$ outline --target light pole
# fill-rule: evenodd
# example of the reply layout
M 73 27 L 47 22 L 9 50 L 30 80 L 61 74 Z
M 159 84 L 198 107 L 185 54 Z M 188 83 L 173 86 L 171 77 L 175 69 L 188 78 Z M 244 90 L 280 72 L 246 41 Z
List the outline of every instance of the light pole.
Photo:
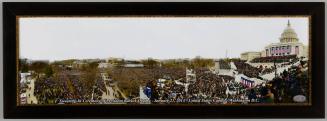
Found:
M 275 79 L 277 76 L 277 72 L 276 63 L 276 59 L 274 59 L 274 63 L 275 73 Z
M 92 94 L 92 100 L 94 100 L 94 91 L 97 86 L 94 85 L 93 87 Z

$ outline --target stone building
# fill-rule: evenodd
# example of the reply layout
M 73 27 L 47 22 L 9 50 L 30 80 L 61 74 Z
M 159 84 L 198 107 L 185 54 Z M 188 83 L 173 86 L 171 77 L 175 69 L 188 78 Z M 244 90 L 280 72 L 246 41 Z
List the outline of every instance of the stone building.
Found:
M 261 57 L 280 56 L 296 55 L 298 57 L 305 57 L 307 58 L 309 53 L 308 52 L 308 47 L 299 41 L 299 39 L 295 31 L 291 26 L 290 20 L 289 22 L 288 20 L 287 26 L 284 30 L 279 39 L 280 42 L 276 43 L 272 43 L 266 46 L 263 51 L 255 52 L 246 52 L 241 54 L 241 59 L 244 60 L 251 60 L 255 58 Z
M 278 56 L 293 55 L 297 55 L 297 57 L 308 57 L 308 48 L 303 43 L 299 42 L 299 40 L 296 33 L 292 27 L 291 28 L 291 23 L 288 21 L 287 27 L 286 27 L 281 35 L 279 43 L 272 43 L 265 47 L 265 52 L 262 56 L 262 57 L 273 56 Z
M 241 54 L 241 60 L 251 60 L 258 57 L 261 57 L 261 52 L 245 52 Z

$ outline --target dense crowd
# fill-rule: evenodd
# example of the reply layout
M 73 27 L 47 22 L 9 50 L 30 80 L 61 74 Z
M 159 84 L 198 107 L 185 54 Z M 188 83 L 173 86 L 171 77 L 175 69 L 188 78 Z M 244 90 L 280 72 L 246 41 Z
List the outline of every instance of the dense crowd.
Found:
M 226 97 L 225 90 L 226 92 L 226 83 L 231 81 L 235 79 L 234 78 L 229 76 L 219 76 L 215 74 L 212 73 L 209 69 L 205 68 L 196 68 L 195 70 L 196 78 L 196 82 L 192 83 L 193 82 L 187 82 L 185 78 L 185 72 L 180 74 L 181 78 L 177 81 L 184 83 L 182 84 L 178 84 L 177 85 L 176 80 L 169 80 L 164 82 L 164 86 L 162 87 L 158 86 L 156 81 L 149 81 L 145 86 L 151 89 L 151 94 L 149 97 L 155 104 L 154 100 L 162 99 L 166 100 L 177 101 L 175 100 L 196 99 L 212 99 L 220 97 Z M 187 90 L 185 89 L 186 85 L 188 85 Z M 178 103 L 182 103 L 184 102 L 180 102 Z
M 117 80 L 118 86 L 131 99 L 139 96 L 139 86 L 143 85 L 151 90 L 147 90 L 147 96 L 151 99 L 152 103 L 159 103 L 154 101 L 159 99 L 164 100 L 176 101 L 180 100 L 189 99 L 248 99 L 252 102 L 271 103 L 288 103 L 293 101 L 292 98 L 297 95 L 303 95 L 308 96 L 308 75 L 307 71 L 303 71 L 308 66 L 307 61 L 303 61 L 301 60 L 299 65 L 293 66 L 287 71 L 286 70 L 277 77 L 265 84 L 258 84 L 254 87 L 249 88 L 238 82 L 236 82 L 234 77 L 225 75 L 218 75 L 213 73 L 206 67 L 193 68 L 196 82 L 189 82 L 186 77 L 186 68 L 174 67 L 135 68 L 129 68 L 119 67 L 107 72 L 112 80 Z M 108 85 L 110 82 L 102 80 L 101 75 L 96 73 L 96 77 L 94 81 L 87 81 L 82 75 L 86 72 L 82 72 L 74 70 L 65 70 L 61 72 L 57 72 L 54 76 L 48 77 L 36 77 L 34 92 L 39 104 L 55 104 L 60 103 L 60 100 L 72 100 L 76 99 L 81 100 L 89 100 L 93 99 L 100 100 L 103 93 L 107 93 L 105 85 Z M 260 78 L 259 74 L 265 74 L 273 72 L 276 70 L 276 66 L 266 67 L 254 67 L 244 61 L 238 60 L 233 60 L 234 63 L 237 68 L 238 73 L 241 73 L 251 78 Z M 285 66 L 298 62 L 298 58 L 293 58 L 292 55 L 285 59 L 292 59 L 278 65 L 280 66 Z M 220 66 L 224 68 L 230 68 L 230 64 L 226 61 L 222 61 Z M 166 81 L 159 85 L 158 79 L 165 79 Z M 272 58 L 267 58 L 265 59 L 269 60 Z
M 60 99 L 73 99 L 74 97 L 73 93 L 70 91 L 67 82 L 63 78 L 59 80 L 55 80 L 52 78 L 42 78 L 42 77 L 36 79 L 35 84 L 34 94 L 38 100 L 38 103 L 41 104 L 53 104 L 58 103 L 57 100 Z
M 214 97 L 221 95 L 225 90 L 226 89 L 224 86 L 225 81 L 232 78 L 226 78 L 224 81 L 224 78 L 215 74 L 211 73 L 208 69 L 196 69 L 197 80 L 194 84 L 190 90 L 195 90 L 190 94 L 194 95 L 195 94 L 199 94 L 199 93 L 207 96 Z
M 287 61 L 285 61 L 282 63 L 275 63 L 276 65 L 268 67 L 267 66 L 263 67 L 263 66 L 258 67 L 258 68 L 261 73 L 261 75 L 271 73 L 275 71 L 277 69 L 275 68 L 283 67 L 294 64 L 296 61 L 297 63 L 300 58 L 295 57 L 291 56 L 288 56 L 287 59 Z
M 307 63 L 303 61 L 302 61 L 300 65 L 294 66 L 292 66 L 287 72 L 286 70 L 277 77 L 270 82 L 270 83 L 272 86 L 272 91 L 276 96 L 277 97 L 275 101 L 275 102 L 279 102 L 286 103 L 293 102 L 293 97 L 297 95 L 303 95 L 307 97 L 308 97 L 309 91 L 308 93 L 309 80 L 308 73 L 309 72 L 301 70 L 306 67 L 304 65 Z
M 228 61 L 224 60 L 219 60 L 219 65 L 220 69 L 231 69 L 230 63 Z
M 162 67 L 160 68 L 156 68 L 152 69 L 153 74 L 155 75 L 156 79 L 165 77 L 166 78 L 170 78 L 168 79 L 175 80 L 180 79 L 185 77 L 186 71 L 185 73 L 185 68 L 170 68 Z
M 185 75 L 185 69 L 181 68 L 163 67 L 157 67 L 153 68 L 116 68 L 108 74 L 115 80 L 120 80 L 118 81 L 117 82 L 119 87 L 124 91 L 125 91 L 125 94 L 128 94 L 130 98 L 134 98 L 139 96 L 139 85 L 147 85 L 147 83 L 163 78 L 169 80 L 176 80 L 181 79 L 182 82 Z
M 250 92 L 249 93 L 249 99 L 258 99 L 259 102 L 264 103 L 294 103 L 294 99 L 293 101 L 294 96 L 301 95 L 307 97 L 309 96 L 309 92 L 308 88 L 309 82 L 308 73 L 306 69 L 303 69 L 307 67 L 307 62 L 305 61 L 300 61 L 300 65 L 294 65 L 287 71 L 285 70 L 272 80 L 270 81 L 266 84 L 257 85 L 256 87 L 252 88 Z M 308 100 L 304 101 L 308 103 Z
M 98 79 L 96 80 L 94 85 L 90 86 L 87 85 L 84 80 L 77 75 L 67 71 L 66 71 L 51 77 L 41 77 L 36 79 L 35 84 L 34 94 L 37 98 L 38 99 L 38 103 L 43 104 L 47 104 L 68 103 L 70 102 L 64 102 L 62 101 L 75 100 L 91 100 L 92 98 L 92 93 L 93 95 L 93 99 L 101 99 L 102 92 L 106 89 L 105 88 L 102 80 Z
M 267 67 L 259 69 L 261 70 L 261 74 L 263 74 L 261 75 L 271 73 L 275 71 L 277 69 L 273 66 L 269 67 Z
M 240 83 L 235 81 L 234 77 L 229 76 L 225 75 L 217 75 L 212 73 L 206 68 L 195 68 L 196 79 L 196 83 L 189 83 L 188 87 L 188 91 L 186 93 L 184 85 L 177 85 L 174 81 L 170 81 L 162 88 L 157 86 L 155 81 L 152 81 L 151 92 L 154 94 L 151 98 L 151 100 L 162 99 L 178 100 L 181 99 L 222 99 L 243 100 L 248 100 L 247 104 L 248 103 L 288 103 L 293 102 L 292 98 L 296 95 L 308 95 L 308 90 L 307 84 L 308 78 L 307 72 L 302 72 L 303 68 L 307 67 L 307 62 L 302 60 L 300 65 L 291 67 L 289 71 L 286 70 L 277 77 L 267 83 L 257 84 L 256 86 L 249 88 L 244 85 Z M 260 73 L 269 73 L 273 72 L 276 68 L 274 66 L 270 67 L 260 68 L 254 67 L 241 61 L 236 61 L 235 64 L 239 70 L 238 71 L 250 77 L 256 77 Z M 186 83 L 183 72 L 180 81 Z M 290 64 L 292 64 L 297 61 L 293 61 L 279 66 L 284 66 Z M 232 101 L 227 100 L 227 103 L 236 103 Z M 245 103 L 243 102 L 237 102 L 240 103 Z
M 245 63 L 245 61 L 240 60 L 238 61 L 234 61 L 234 63 L 236 67 L 238 72 L 243 74 L 251 78 L 255 78 L 259 77 L 260 70 L 258 68 L 254 67 L 247 63 Z
M 273 56 L 261 57 L 255 58 L 252 60 L 250 61 L 253 63 L 270 63 L 277 62 L 275 63 L 287 62 L 291 59 L 295 59 L 296 57 L 296 55 L 288 55 L 286 56 Z

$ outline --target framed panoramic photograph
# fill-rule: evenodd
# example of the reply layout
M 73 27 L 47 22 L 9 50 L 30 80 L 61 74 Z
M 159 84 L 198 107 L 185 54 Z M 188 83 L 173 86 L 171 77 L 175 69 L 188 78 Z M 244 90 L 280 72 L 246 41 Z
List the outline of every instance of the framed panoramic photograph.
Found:
M 325 66 L 324 3 L 18 3 L 8 3 L 3 3 L 4 59 L 4 108 L 5 118 L 325 118 L 324 103 Z

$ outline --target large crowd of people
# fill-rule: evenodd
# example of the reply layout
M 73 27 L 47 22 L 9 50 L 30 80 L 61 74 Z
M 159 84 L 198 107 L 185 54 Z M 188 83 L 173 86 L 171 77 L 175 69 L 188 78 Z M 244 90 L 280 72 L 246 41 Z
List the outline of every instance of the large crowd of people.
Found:
M 220 95 L 225 92 L 223 91 L 225 90 L 224 85 L 225 82 L 224 81 L 226 81 L 232 78 L 227 78 L 224 80 L 224 78 L 215 74 L 211 73 L 208 69 L 196 69 L 197 80 L 194 84 L 193 88 L 189 89 L 192 90 L 194 90 L 193 93 L 190 93 L 193 95 L 201 93 L 202 94 L 208 96 L 215 97 Z
M 258 68 L 254 67 L 247 63 L 245 63 L 245 61 L 240 60 L 238 61 L 234 61 L 234 63 L 237 68 L 237 70 L 238 72 L 243 74 L 251 78 L 255 78 L 259 77 L 260 70 Z
M 261 57 L 255 58 L 250 61 L 252 63 L 270 63 L 277 62 L 275 63 L 287 62 L 291 59 L 295 59 L 296 57 L 296 55 L 288 55 L 284 56 L 273 56 Z
M 243 102 L 234 102 L 230 100 L 251 100 L 247 103 L 286 103 L 293 102 L 292 98 L 297 95 L 301 95 L 308 96 L 308 75 L 307 70 L 303 69 L 308 67 L 307 61 L 303 61 L 302 58 L 294 58 L 290 55 L 287 59 L 291 59 L 291 61 L 284 62 L 278 65 L 281 66 L 285 66 L 300 62 L 300 64 L 292 66 L 287 70 L 280 74 L 272 80 L 268 80 L 267 83 L 257 84 L 250 88 L 235 80 L 236 76 L 226 75 L 219 75 L 213 72 L 207 67 L 202 67 L 192 68 L 192 74 L 194 71 L 195 81 L 189 81 L 187 77 L 187 68 L 177 67 L 164 67 L 142 68 L 134 68 L 118 67 L 111 70 L 102 70 L 102 73 L 108 73 L 111 80 L 116 80 L 117 85 L 128 98 L 133 99 L 140 96 L 140 86 L 145 86 L 144 91 L 152 103 L 163 103 L 155 100 L 167 100 L 172 101 L 169 103 L 191 103 L 189 102 L 177 102 L 181 100 L 198 99 L 228 99 L 227 101 L 219 103 L 245 103 Z M 57 72 L 51 76 L 41 76 L 37 75 L 35 78 L 34 96 L 35 95 L 39 104 L 56 104 L 60 103 L 69 104 L 75 102 L 62 102 L 62 100 L 101 100 L 104 93 L 108 93 L 108 92 L 105 86 L 111 83 L 102 79 L 99 72 L 95 72 L 95 78 L 90 78 L 90 79 L 80 75 L 85 75 L 86 72 L 74 69 L 65 69 Z M 261 79 L 260 75 L 274 72 L 278 66 L 264 67 L 255 67 L 241 60 L 233 60 L 238 72 L 250 78 L 256 78 Z M 220 66 L 226 68 L 230 68 L 230 65 L 228 61 L 223 61 Z M 165 81 L 159 83 L 159 79 L 164 79 Z M 219 102 L 205 102 L 208 103 L 217 103 Z M 257 60 L 255 61 L 262 62 L 261 60 Z
M 261 71 L 262 76 L 264 74 L 266 74 L 271 73 L 275 71 L 276 69 L 276 67 L 272 66 L 270 67 L 265 67 L 260 69 Z
M 68 82 L 64 79 L 55 80 L 52 78 L 37 78 L 35 82 L 34 94 L 38 100 L 38 103 L 41 104 L 53 104 L 57 103 L 58 99 L 73 99 L 74 97 L 73 93 L 69 89 Z
M 231 69 L 231 67 L 229 61 L 221 59 L 220 61 L 219 59 L 219 65 L 220 69 Z
M 284 70 L 280 75 L 269 82 L 271 85 L 271 89 L 275 96 L 276 97 L 275 102 L 288 103 L 293 102 L 293 97 L 297 95 L 303 95 L 307 97 L 309 96 L 308 88 L 309 84 L 309 78 L 308 71 L 303 71 L 303 67 L 304 69 L 305 67 L 306 62 L 302 61 L 301 64 L 300 64 L 296 66 L 292 66 L 288 71 Z
M 217 99 L 222 99 L 227 98 L 236 99 L 240 99 L 240 95 L 244 95 L 244 91 L 239 91 L 240 93 L 236 95 L 225 94 L 228 87 L 231 90 L 235 90 L 235 88 L 239 88 L 239 90 L 244 90 L 246 86 L 244 86 L 239 83 L 235 82 L 234 77 L 229 76 L 225 75 L 217 75 L 211 72 L 209 69 L 205 68 L 196 68 L 195 71 L 196 77 L 196 81 L 194 82 L 187 82 L 185 78 L 185 76 L 178 80 L 179 81 L 184 83 L 182 84 L 178 84 L 174 81 L 172 80 L 166 81 L 164 86 L 159 88 L 156 81 L 150 81 L 146 84 L 146 88 L 145 89 L 149 88 L 151 89 L 151 93 L 149 97 L 152 101 L 154 103 L 158 103 L 154 101 L 157 100 L 170 100 L 169 104 L 170 103 L 177 103 L 174 101 L 178 100 L 201 99 L 210 99 L 208 100 Z M 195 103 L 193 102 L 176 102 L 179 103 Z M 214 102 L 207 102 L 204 104 L 212 103 L 216 103 Z M 184 88 L 188 88 L 187 90 Z M 202 103 L 204 102 L 199 102 Z
M 308 75 L 307 71 L 303 72 L 303 68 L 307 68 L 307 61 L 301 61 L 300 65 L 296 66 L 292 66 L 287 72 L 286 70 L 278 76 L 271 80 L 266 83 L 257 84 L 250 88 L 239 82 L 235 81 L 234 77 L 225 75 L 217 75 L 213 73 L 207 68 L 195 68 L 196 81 L 193 83 L 187 82 L 185 78 L 185 73 L 181 73 L 179 81 L 190 84 L 188 86 L 176 84 L 174 81 L 168 81 L 163 88 L 157 86 L 156 81 L 151 81 L 151 86 L 147 85 L 153 91 L 151 91 L 155 96 L 151 96 L 151 100 L 162 99 L 176 100 L 201 99 L 232 99 L 226 103 L 236 103 L 231 100 L 247 100 L 246 103 L 290 103 L 294 102 L 293 97 L 297 95 L 303 95 L 308 96 Z M 259 74 L 271 73 L 275 71 L 277 67 L 283 67 L 298 62 L 298 58 L 296 58 L 291 61 L 287 62 L 284 64 L 279 64 L 278 66 L 274 66 L 262 68 L 254 67 L 248 64 L 243 61 L 234 61 L 235 65 L 236 65 L 239 72 L 245 74 L 246 76 L 255 78 L 260 77 Z M 243 102 L 235 102 L 238 103 L 245 103 Z M 188 89 L 186 92 L 186 86 Z
M 73 102 L 68 102 L 68 100 L 86 100 L 97 99 L 101 99 L 102 92 L 105 90 L 104 84 L 102 80 L 98 79 L 96 80 L 94 85 L 90 86 L 89 87 L 83 78 L 78 77 L 80 76 L 68 71 L 66 71 L 51 77 L 42 77 L 36 78 L 35 85 L 34 94 L 38 100 L 38 103 L 43 104 L 50 104 L 65 103 L 63 104 L 71 103 L 75 103 Z

